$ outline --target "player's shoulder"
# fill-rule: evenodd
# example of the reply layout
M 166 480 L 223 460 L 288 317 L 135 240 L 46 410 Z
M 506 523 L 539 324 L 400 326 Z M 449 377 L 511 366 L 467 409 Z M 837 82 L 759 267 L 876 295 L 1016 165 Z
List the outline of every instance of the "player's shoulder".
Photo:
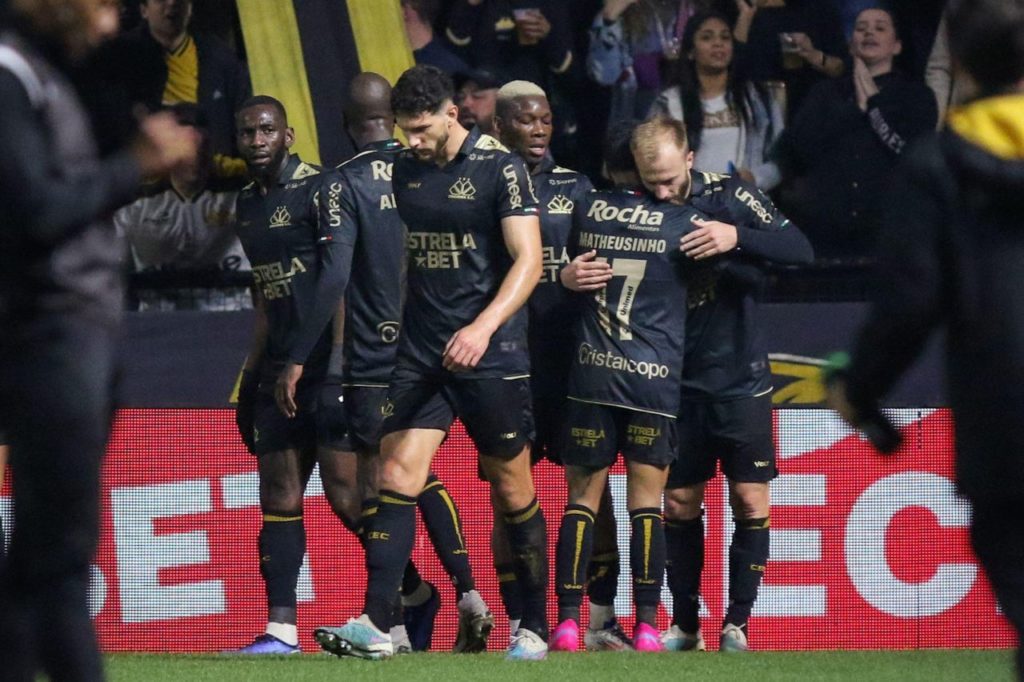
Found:
M 511 151 L 497 139 L 487 134 L 480 134 L 473 145 L 473 150 L 488 151 L 492 150 L 498 152 L 510 155 Z
M 301 180 L 319 175 L 323 173 L 324 169 L 319 166 L 302 161 L 300 161 L 296 166 L 289 179 L 291 181 L 296 181 Z

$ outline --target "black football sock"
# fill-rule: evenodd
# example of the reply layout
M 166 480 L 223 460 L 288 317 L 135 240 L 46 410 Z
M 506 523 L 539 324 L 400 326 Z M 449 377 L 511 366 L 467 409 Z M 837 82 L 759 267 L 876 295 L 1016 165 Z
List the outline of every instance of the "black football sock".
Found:
M 523 594 L 523 615 L 520 627 L 531 630 L 547 641 L 548 629 L 546 609 L 549 578 L 546 526 L 543 513 L 536 498 L 525 508 L 505 515 L 506 527 L 516 575 Z
M 770 519 L 766 517 L 757 519 L 735 520 L 735 527 L 729 551 L 729 604 L 724 621 L 738 626 L 745 625 L 749 619 L 765 569 L 769 555 Z
M 571 618 L 579 623 L 583 592 L 593 543 L 595 516 L 592 510 L 583 505 L 569 504 L 565 509 L 560 525 L 556 549 L 556 592 L 558 600 L 558 623 Z
M 379 501 L 377 497 L 365 499 L 361 504 L 361 515 L 356 532 L 357 537 L 365 552 L 365 540 L 366 530 L 372 518 L 377 512 Z
M 306 535 L 301 511 L 284 512 L 265 510 L 263 514 L 263 523 L 258 539 L 260 562 L 260 572 L 265 584 L 269 615 L 268 621 L 294 624 L 297 605 L 296 586 L 305 551 Z
M 630 546 L 630 557 L 636 622 L 654 626 L 659 602 L 665 568 L 666 551 L 663 524 L 660 510 L 656 508 L 640 508 L 630 512 L 631 533 Z
M 475 584 L 464 539 L 462 525 L 457 508 L 446 487 L 434 474 L 430 474 L 426 485 L 418 498 L 418 505 L 435 552 L 455 587 L 458 597 L 475 588 Z
M 497 575 L 500 596 L 507 615 L 510 621 L 521 621 L 523 612 L 523 597 L 521 587 L 516 577 L 514 563 L 496 563 L 494 567 Z
M 587 596 L 590 602 L 600 606 L 612 607 L 617 595 L 618 581 L 621 573 L 617 531 L 614 516 L 614 509 L 610 489 L 607 485 L 600 509 L 596 517 L 594 536 L 593 551 L 588 570 Z M 603 627 L 604 623 L 591 623 L 590 627 L 597 629 Z
M 699 613 L 700 603 L 700 586 L 704 557 L 704 525 L 702 516 L 694 519 L 684 520 L 670 520 L 665 522 L 665 531 L 667 554 L 666 565 L 669 588 L 673 598 L 673 623 L 686 633 L 695 634 L 700 627 Z
M 410 559 L 407 563 L 402 578 L 400 591 L 402 596 L 409 596 L 419 588 L 424 582 L 414 562 Z
M 387 632 L 391 624 L 394 602 L 401 585 L 403 574 L 408 565 L 413 546 L 416 523 L 416 498 L 381 489 L 377 511 L 365 530 L 366 563 L 368 576 L 364 612 L 379 630 Z

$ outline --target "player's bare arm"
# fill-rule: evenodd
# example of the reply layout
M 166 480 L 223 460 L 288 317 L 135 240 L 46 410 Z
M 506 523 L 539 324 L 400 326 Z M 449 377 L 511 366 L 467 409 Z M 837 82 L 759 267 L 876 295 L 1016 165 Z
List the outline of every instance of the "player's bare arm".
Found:
M 536 216 L 506 216 L 500 221 L 505 244 L 512 258 L 513 263 L 494 298 L 472 323 L 459 330 L 451 337 L 446 345 L 443 358 L 443 366 L 450 371 L 466 371 L 474 368 L 486 352 L 491 337 L 497 329 L 525 304 L 542 275 L 542 255 L 539 220 Z

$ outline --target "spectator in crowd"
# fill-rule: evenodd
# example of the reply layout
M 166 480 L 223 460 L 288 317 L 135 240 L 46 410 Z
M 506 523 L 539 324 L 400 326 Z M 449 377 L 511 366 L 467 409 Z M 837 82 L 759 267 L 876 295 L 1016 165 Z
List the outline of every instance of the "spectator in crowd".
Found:
M 434 28 L 440 9 L 439 0 L 401 0 L 402 15 L 406 33 L 413 52 L 413 57 L 416 63 L 433 65 L 451 75 L 468 70 L 466 62 L 454 53 L 442 38 L 436 36 Z
M 456 102 L 459 109 L 458 120 L 468 131 L 477 125 L 483 134 L 492 134 L 494 127 L 493 121 L 499 88 L 505 84 L 506 80 L 497 70 L 486 68 L 479 68 L 457 73 L 454 79 L 456 86 Z
M 54 682 L 96 682 L 103 679 L 102 662 L 89 612 L 90 565 L 96 551 L 100 524 L 100 466 L 112 418 L 122 291 L 113 229 L 107 218 L 112 209 L 131 198 L 142 175 L 164 173 L 195 156 L 195 139 L 167 114 L 144 119 L 135 143 L 101 159 L 85 110 L 66 74 L 72 64 L 118 29 L 116 5 L 105 0 L 17 0 L 0 6 L 0 143 L 0 321 L 0 408 L 10 445 L 14 518 L 11 548 L 0 568 L 0 679 L 27 682 L 43 675 Z
M 683 33 L 680 58 L 675 62 L 670 87 L 661 93 L 652 110 L 686 122 L 691 149 L 695 152 L 694 166 L 700 170 L 730 175 L 735 174 L 765 190 L 772 190 L 782 178 L 777 164 L 768 157 L 772 145 L 783 129 L 782 109 L 767 86 L 746 79 L 736 68 L 733 36 L 727 17 L 717 11 L 693 15 Z
M 786 115 L 788 120 L 798 108 L 803 98 L 813 85 L 824 78 L 837 78 L 845 71 L 843 56 L 846 52 L 839 15 L 833 3 L 820 0 L 735 0 L 738 16 L 734 29 L 739 67 L 751 79 L 758 82 L 779 81 L 786 85 Z
M 172 108 L 179 123 L 198 129 L 202 143 L 200 154 L 194 162 L 172 171 L 165 183 L 115 213 L 114 223 L 119 235 L 125 240 L 134 272 L 175 271 L 182 273 L 250 271 L 250 266 L 235 232 L 235 204 L 239 187 L 231 187 L 210 177 L 211 162 L 205 120 L 195 104 L 179 104 Z M 248 286 L 217 288 L 175 288 L 138 291 L 139 310 L 234 310 L 252 308 Z
M 645 117 L 663 86 L 661 74 L 663 60 L 671 62 L 678 58 L 682 33 L 689 18 L 694 12 L 707 10 L 717 3 L 713 0 L 606 0 L 603 8 L 593 20 L 590 30 L 590 42 L 587 57 L 587 73 L 594 82 L 612 88 L 612 100 L 608 126 L 613 126 L 616 122 Z
M 934 128 L 937 115 L 935 97 L 922 82 L 911 81 L 893 68 L 893 59 L 903 48 L 892 15 L 884 9 L 867 9 L 858 16 L 850 47 L 853 63 L 853 76 L 822 82 L 815 86 L 783 135 L 781 148 L 784 164 L 793 180 L 785 195 L 790 215 L 805 229 L 820 257 L 864 256 L 870 253 L 881 225 L 882 197 L 899 157 L 910 141 Z
M 121 56 L 125 59 L 124 74 L 131 99 L 154 111 L 163 106 L 184 102 L 198 104 L 208 123 L 209 142 L 214 158 L 214 174 L 222 176 L 240 176 L 245 174 L 245 165 L 236 153 L 234 112 L 251 93 L 248 73 L 243 63 L 216 37 L 200 32 L 192 33 L 188 28 L 192 10 L 192 0 L 140 0 L 141 24 L 120 38 Z
M 572 38 L 570 24 L 571 20 L 562 3 L 555 0 L 456 0 L 451 9 L 447 31 L 449 41 L 467 52 L 473 65 L 502 64 L 510 78 L 544 84 L 549 82 L 548 73 L 565 74 L 573 62 Z

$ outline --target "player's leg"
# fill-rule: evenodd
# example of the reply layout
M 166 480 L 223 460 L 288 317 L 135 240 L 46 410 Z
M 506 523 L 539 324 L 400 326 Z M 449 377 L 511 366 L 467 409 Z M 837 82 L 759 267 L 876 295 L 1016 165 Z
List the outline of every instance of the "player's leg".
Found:
M 670 468 L 664 499 L 666 544 L 667 550 L 667 578 L 674 605 L 672 624 L 661 636 L 666 649 L 676 651 L 704 651 L 706 647 L 702 636 L 699 617 L 701 576 L 704 562 L 705 536 L 703 509 L 705 486 L 717 473 L 717 459 L 714 448 L 709 441 L 708 408 L 706 403 L 683 401 L 677 421 L 678 441 L 678 457 Z
M 587 594 L 589 605 L 589 624 L 584 637 L 587 650 L 598 651 L 623 651 L 632 649 L 632 643 L 617 621 L 614 605 L 620 573 L 620 556 L 618 546 L 618 531 L 614 513 L 614 502 L 610 486 L 606 484 L 595 523 L 593 551 L 588 569 L 587 584 Z
M 340 384 L 328 383 L 320 388 L 316 414 L 317 442 L 317 461 L 326 499 L 335 515 L 350 532 L 358 533 L 361 519 L 363 498 L 358 476 L 358 460 L 348 433 L 349 427 L 346 405 L 343 399 L 343 388 Z
M 498 582 L 500 596 L 508 618 L 510 636 L 514 634 L 518 628 L 522 618 L 523 606 L 523 595 L 516 573 L 503 516 L 497 506 L 492 492 L 490 496 L 493 518 L 492 530 L 490 539 L 494 566 Z
M 526 379 L 482 379 L 453 382 L 450 393 L 460 416 L 480 453 L 480 465 L 490 485 L 496 508 L 503 514 L 515 572 L 523 593 L 523 617 L 508 654 L 512 658 L 540 658 L 546 655 L 548 627 L 546 617 L 547 593 L 549 578 L 546 527 L 543 513 L 537 500 L 532 477 L 530 443 L 534 436 L 529 388 Z
M 971 537 L 972 546 L 982 564 L 991 583 L 1001 609 L 1012 625 L 1020 642 L 1024 642 L 1024 530 L 1019 525 L 1007 521 L 1018 517 L 1020 513 L 1020 500 L 998 502 L 974 500 L 972 504 Z M 1018 644 L 1017 657 L 1017 669 L 1018 679 L 1024 679 L 1024 644 Z
M 558 600 L 558 623 L 551 640 L 551 649 L 558 651 L 577 651 L 579 647 L 579 634 L 580 610 L 593 547 L 596 517 L 600 510 L 603 493 L 607 486 L 608 469 L 617 456 L 616 424 L 610 413 L 612 409 L 605 406 L 569 400 L 564 418 L 562 456 L 568 493 L 567 504 L 561 519 L 556 547 L 555 588 Z
M 39 322 L 30 339 L 14 339 L 10 329 L 0 348 L 0 385 L 4 386 L 0 410 L 9 421 L 14 520 L 10 552 L 0 571 L 0 678 L 32 681 L 40 671 L 52 680 L 101 681 L 102 665 L 88 608 L 89 573 L 98 538 L 100 463 L 107 439 L 111 410 L 111 379 L 114 365 L 113 336 L 107 328 L 71 318 Z
M 729 550 L 729 604 L 724 618 L 720 647 L 724 651 L 747 651 L 747 625 L 768 560 L 770 540 L 770 508 L 769 481 L 777 475 L 772 427 L 771 395 L 765 395 L 714 404 L 716 437 L 722 444 L 722 469 L 729 481 L 729 494 L 735 527 Z
M 648 652 L 664 650 L 656 626 L 656 618 L 664 578 L 666 558 L 666 543 L 661 508 L 661 503 L 670 464 L 675 460 L 677 452 L 675 419 L 653 414 L 621 410 L 619 416 L 619 446 L 627 465 L 627 506 L 630 517 L 630 563 L 636 622 L 633 638 L 635 650 Z

